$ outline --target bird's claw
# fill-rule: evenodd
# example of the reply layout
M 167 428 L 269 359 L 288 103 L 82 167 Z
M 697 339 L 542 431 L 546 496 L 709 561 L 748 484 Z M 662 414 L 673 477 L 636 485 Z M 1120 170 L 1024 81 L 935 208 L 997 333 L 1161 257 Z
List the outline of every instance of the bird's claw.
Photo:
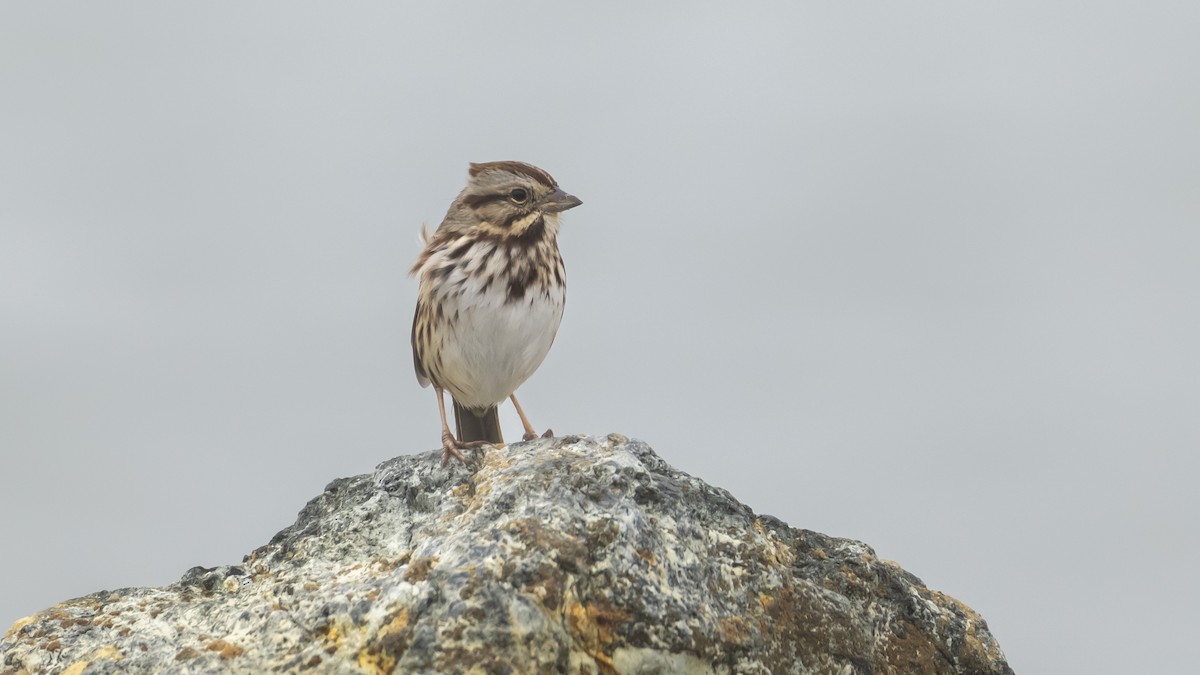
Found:
M 526 431 L 523 435 L 523 441 L 531 441 L 540 438 L 550 438 L 554 437 L 553 429 L 547 429 L 543 434 L 539 435 L 532 431 Z
M 442 466 L 444 467 L 448 465 L 451 458 L 457 459 L 465 466 L 471 466 L 473 461 L 467 459 L 462 450 L 476 450 L 490 444 L 486 441 L 458 442 L 452 435 L 447 434 L 443 434 L 442 440 L 443 446 Z

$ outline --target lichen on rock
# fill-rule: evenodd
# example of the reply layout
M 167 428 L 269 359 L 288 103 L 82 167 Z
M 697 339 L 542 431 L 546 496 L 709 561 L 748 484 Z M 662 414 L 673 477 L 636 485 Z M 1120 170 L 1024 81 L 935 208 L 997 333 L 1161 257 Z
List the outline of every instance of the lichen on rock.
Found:
M 756 515 L 726 492 L 666 465 L 646 444 L 614 434 L 605 438 L 571 437 L 538 440 L 486 451 L 474 471 L 457 465 L 442 468 L 432 453 L 386 460 L 374 473 L 336 480 L 300 511 L 297 521 L 235 566 L 192 569 L 171 586 L 107 591 L 68 601 L 13 624 L 0 643 L 0 672 L 143 673 L 174 672 L 503 673 L 833 673 L 1012 673 L 984 620 L 963 604 L 934 590 L 859 542 L 789 527 L 773 517 Z

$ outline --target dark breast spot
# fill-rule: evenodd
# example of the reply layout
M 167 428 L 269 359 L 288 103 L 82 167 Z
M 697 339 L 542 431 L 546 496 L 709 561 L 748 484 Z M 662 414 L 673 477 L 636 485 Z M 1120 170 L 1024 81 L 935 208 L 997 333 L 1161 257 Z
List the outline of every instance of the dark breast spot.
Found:
M 513 303 L 518 302 L 524 298 L 527 291 L 535 282 L 537 278 L 536 270 L 530 265 L 521 269 L 514 270 L 510 277 L 508 282 L 507 303 Z

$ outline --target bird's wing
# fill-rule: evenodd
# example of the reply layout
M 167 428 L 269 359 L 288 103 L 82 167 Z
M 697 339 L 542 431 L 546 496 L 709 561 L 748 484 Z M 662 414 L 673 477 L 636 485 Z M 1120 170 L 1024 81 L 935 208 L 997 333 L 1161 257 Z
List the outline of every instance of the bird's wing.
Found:
M 430 383 L 428 376 L 422 365 L 421 353 L 419 353 L 417 337 L 417 324 L 421 309 L 421 302 L 418 300 L 414 316 L 411 339 L 413 350 L 414 367 L 417 379 L 419 383 L 422 387 L 428 387 Z

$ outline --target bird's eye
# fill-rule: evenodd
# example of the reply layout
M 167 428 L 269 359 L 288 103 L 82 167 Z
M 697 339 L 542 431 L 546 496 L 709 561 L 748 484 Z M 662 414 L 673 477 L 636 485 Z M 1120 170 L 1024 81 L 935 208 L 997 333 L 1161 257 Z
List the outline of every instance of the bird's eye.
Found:
M 528 191 L 522 188 L 515 188 L 510 191 L 509 195 L 513 202 L 518 203 L 518 204 L 523 203 L 528 199 Z

